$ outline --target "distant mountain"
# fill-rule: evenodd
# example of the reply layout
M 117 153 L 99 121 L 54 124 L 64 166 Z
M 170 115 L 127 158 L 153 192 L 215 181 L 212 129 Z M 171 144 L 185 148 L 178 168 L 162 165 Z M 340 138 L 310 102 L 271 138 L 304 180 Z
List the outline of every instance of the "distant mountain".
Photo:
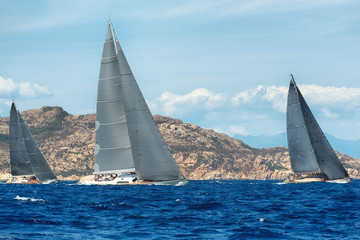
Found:
M 236 135 L 232 137 L 245 142 L 250 146 L 256 148 L 266 148 L 271 147 L 282 146 L 287 147 L 287 137 L 286 133 L 281 133 L 280 134 L 272 135 L 268 136 L 268 135 L 248 136 Z M 334 150 L 356 158 L 360 158 L 360 140 L 345 140 L 337 138 L 331 135 L 332 134 L 325 133 L 327 138 Z
M 251 147 L 242 141 L 230 137 L 225 134 L 221 134 L 209 129 L 204 129 L 194 124 L 184 123 L 180 120 L 156 115 L 154 118 L 160 131 L 183 175 L 190 180 L 213 179 L 285 179 L 290 171 L 290 163 L 287 148 L 283 147 L 276 147 L 259 149 Z M 83 115 L 71 115 L 59 107 L 50 107 L 46 106 L 39 109 L 33 109 L 22 112 L 22 116 L 28 125 L 45 157 L 59 179 L 76 179 L 80 176 L 91 174 L 94 168 L 95 122 L 95 114 Z M 0 119 L 0 174 L 10 173 L 9 158 L 8 131 L 9 117 Z M 339 153 L 338 155 L 352 177 L 360 178 L 360 160 Z
M 253 136 L 249 135 L 247 136 L 243 136 L 238 134 L 233 136 L 233 138 L 240 140 L 247 143 L 250 146 L 256 148 L 267 148 L 271 147 L 282 146 L 287 147 L 287 137 L 286 133 L 280 133 L 282 134 L 270 135 L 263 135 Z

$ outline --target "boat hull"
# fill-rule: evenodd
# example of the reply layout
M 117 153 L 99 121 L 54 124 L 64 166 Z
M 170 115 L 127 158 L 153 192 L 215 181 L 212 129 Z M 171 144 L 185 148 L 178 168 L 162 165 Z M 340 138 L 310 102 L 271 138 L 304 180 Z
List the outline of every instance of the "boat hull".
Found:
M 165 185 L 180 186 L 184 186 L 188 184 L 188 180 L 184 179 L 171 180 L 163 181 L 151 181 L 137 180 L 133 177 L 124 178 L 120 176 L 112 180 L 102 181 L 100 181 L 96 180 L 94 175 L 90 175 L 92 176 L 86 176 L 79 180 L 79 184 L 84 185 Z
M 40 181 L 36 179 L 10 179 L 5 183 L 10 184 L 52 184 L 60 182 L 57 179 L 53 180 L 44 181 Z
M 286 178 L 285 183 L 303 183 L 318 182 L 326 182 L 326 180 L 322 178 L 302 178 L 301 179 L 297 179 L 291 180 L 287 179 Z
M 341 183 L 351 183 L 353 179 L 348 177 L 341 179 L 336 179 L 330 180 L 326 178 L 326 176 L 321 173 L 310 173 L 308 174 L 305 173 L 301 174 L 290 174 L 288 178 L 283 182 L 286 183 L 303 183 L 318 182 L 322 182 Z

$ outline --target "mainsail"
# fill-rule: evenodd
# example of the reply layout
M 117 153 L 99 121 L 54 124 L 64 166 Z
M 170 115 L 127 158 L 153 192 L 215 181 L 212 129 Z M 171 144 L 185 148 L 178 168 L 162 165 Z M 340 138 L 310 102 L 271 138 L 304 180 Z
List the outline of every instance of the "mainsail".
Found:
M 292 74 L 289 88 L 287 110 L 287 128 L 288 144 L 290 155 L 291 165 L 294 173 L 319 172 L 325 174 L 329 180 L 338 179 L 348 177 L 348 173 L 343 166 L 323 133 L 295 82 Z
M 98 84 L 98 89 L 96 113 L 96 133 L 95 156 L 95 170 L 94 174 L 107 173 L 135 172 L 135 168 L 129 136 L 127 124 L 127 120 L 125 114 L 125 100 L 122 91 L 122 79 L 124 76 L 124 71 L 121 66 L 118 56 L 118 52 L 115 46 L 115 39 L 112 27 L 109 25 L 104 44 Z
M 158 129 L 150 111 L 129 66 L 124 54 L 116 37 L 110 20 L 104 46 L 102 62 L 100 72 L 97 109 L 96 140 L 96 144 L 95 173 L 109 170 L 126 171 L 122 168 L 128 169 L 135 168 L 137 177 L 143 180 L 158 181 L 184 179 Z M 111 147 L 113 150 L 118 149 L 119 154 L 106 157 L 99 157 L 103 154 Z M 104 131 L 111 133 L 111 138 L 100 132 Z M 110 125 L 112 129 L 107 131 L 101 128 L 110 128 Z
M 18 112 L 16 108 L 15 103 L 12 103 L 10 114 L 9 140 L 10 154 L 11 175 L 16 176 L 33 175 L 33 172 L 24 141 L 22 134 L 20 122 L 19 121 Z

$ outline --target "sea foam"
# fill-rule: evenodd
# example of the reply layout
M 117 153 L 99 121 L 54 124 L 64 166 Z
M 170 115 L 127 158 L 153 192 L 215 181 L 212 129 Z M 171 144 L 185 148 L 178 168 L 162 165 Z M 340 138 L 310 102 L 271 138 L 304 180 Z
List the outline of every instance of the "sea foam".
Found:
M 44 202 L 46 201 L 42 199 L 38 199 L 27 197 L 22 197 L 18 195 L 13 199 L 24 201 L 39 202 Z

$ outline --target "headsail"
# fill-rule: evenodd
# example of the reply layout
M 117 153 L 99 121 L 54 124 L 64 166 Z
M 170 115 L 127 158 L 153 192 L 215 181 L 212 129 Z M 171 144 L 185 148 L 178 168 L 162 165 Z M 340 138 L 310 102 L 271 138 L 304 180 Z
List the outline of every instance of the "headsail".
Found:
M 24 121 L 19 111 L 17 111 L 21 129 L 22 134 L 27 151 L 31 164 L 33 171 L 35 175 L 38 179 L 40 181 L 56 180 L 57 179 L 54 173 L 50 167 L 47 162 L 35 141 L 30 131 Z
M 17 110 L 14 101 L 11 106 L 10 117 L 9 140 L 10 153 L 11 175 L 14 176 L 32 175 L 33 171 L 31 165 L 23 138 Z
M 313 115 L 305 100 L 297 86 L 292 75 L 289 91 L 288 106 L 287 116 L 288 114 L 288 139 L 290 155 L 292 165 L 300 165 L 311 166 L 306 161 L 307 159 L 301 150 L 301 146 L 306 145 L 308 149 L 310 143 L 312 150 L 311 159 L 315 156 L 318 168 L 327 176 L 329 180 L 338 179 L 349 177 L 347 172 L 341 163 L 325 136 Z M 296 131 L 289 130 L 289 123 L 293 123 L 290 125 L 298 130 Z M 289 101 L 294 103 L 290 109 L 294 110 L 289 112 Z M 297 154 L 300 158 L 292 157 Z M 300 120 L 300 124 L 295 122 Z M 296 123 L 299 126 L 295 127 Z M 312 165 L 315 166 L 312 160 Z M 293 142 L 297 140 L 300 142 Z M 293 169 L 295 173 L 295 168 L 293 168 Z
M 112 27 L 110 22 L 104 44 L 98 84 L 98 89 L 96 115 L 96 134 L 95 157 L 95 174 L 104 173 L 109 173 L 134 172 L 135 168 L 127 125 L 127 120 L 125 114 L 125 110 L 124 97 L 122 91 L 122 79 L 124 76 L 124 72 L 119 61 Z
M 124 136 L 122 139 L 122 147 L 126 146 L 131 154 L 132 158 L 126 156 L 125 161 L 119 157 L 111 161 L 126 162 L 130 168 L 132 161 L 135 167 L 137 176 L 141 179 L 146 180 L 171 180 L 184 179 L 170 152 L 158 129 L 150 111 L 139 88 L 113 30 L 111 22 L 109 20 L 109 27 L 104 46 L 104 50 L 101 69 L 100 78 L 105 79 L 104 83 L 112 83 L 108 88 L 109 93 L 100 98 L 104 101 L 114 100 L 118 109 L 120 109 L 118 118 L 123 121 L 122 130 L 118 130 L 113 134 Z M 101 121 L 97 120 L 99 122 L 97 132 L 98 133 L 103 124 Z M 99 139 L 97 138 L 97 144 L 101 146 L 100 151 L 104 147 L 99 144 Z M 105 88 L 99 81 L 99 88 Z M 97 110 L 101 111 L 102 106 L 98 105 Z M 127 139 L 129 135 L 129 146 Z M 100 160 L 95 162 L 99 164 Z

